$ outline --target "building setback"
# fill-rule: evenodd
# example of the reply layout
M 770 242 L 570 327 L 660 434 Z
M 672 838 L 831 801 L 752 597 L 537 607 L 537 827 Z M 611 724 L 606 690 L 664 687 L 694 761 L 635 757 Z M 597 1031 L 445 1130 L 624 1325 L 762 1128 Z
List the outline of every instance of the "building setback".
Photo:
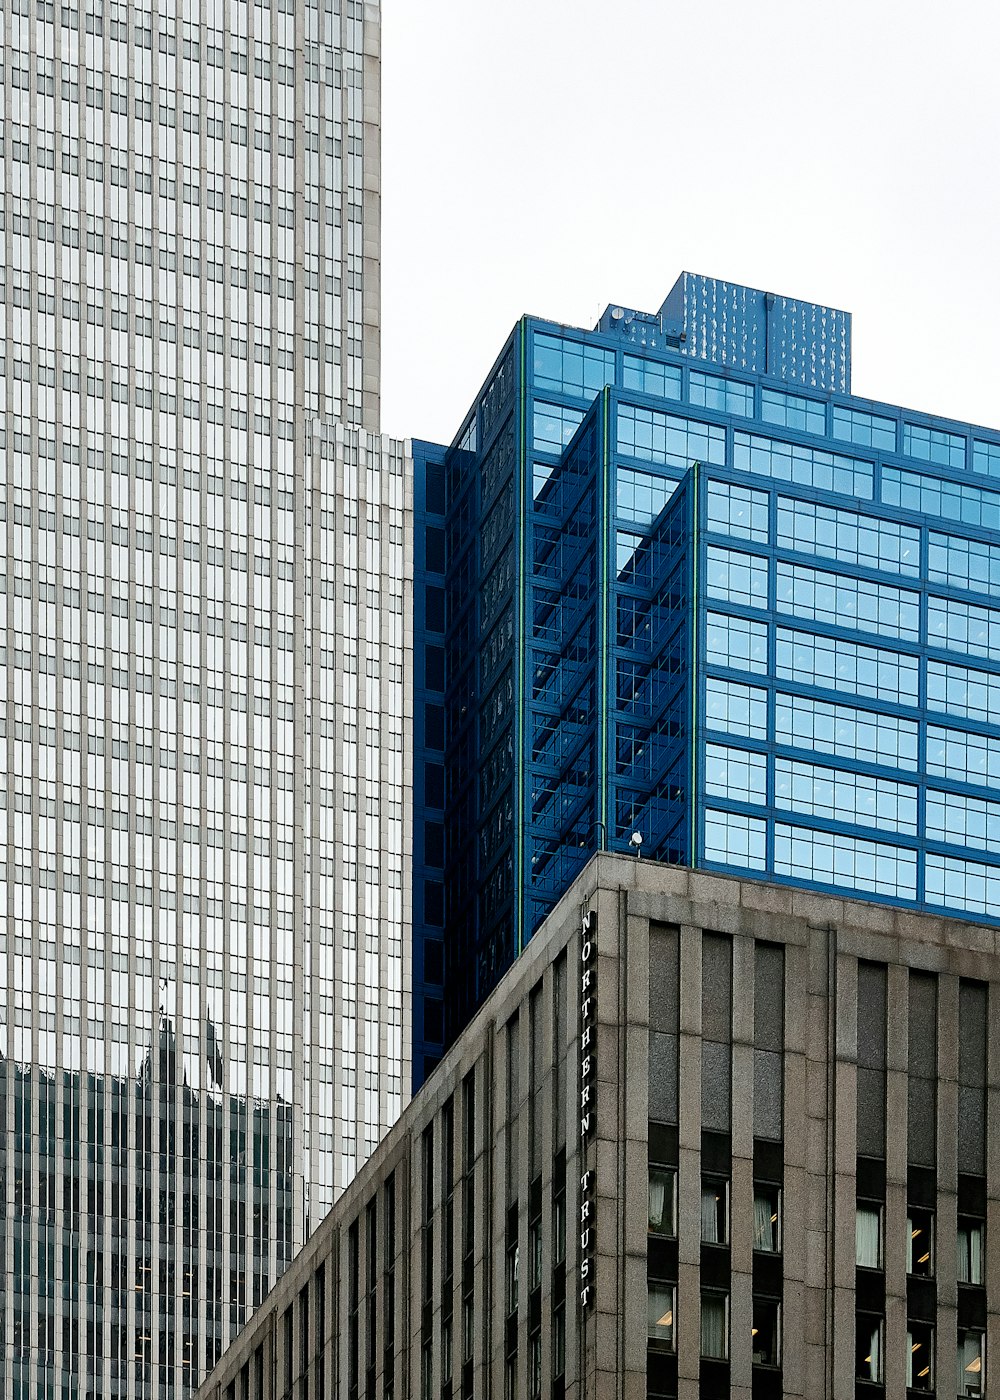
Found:
M 201 1400 L 276 1400 L 280 1397 L 568 1397 L 804 1397 L 815 1400 L 985 1393 L 986 1361 L 1000 1350 L 1000 1181 L 998 933 L 979 924 L 605 853 L 586 866 L 199 1392 Z
M 684 273 L 656 315 L 611 306 L 592 332 L 525 317 L 512 332 L 448 451 L 418 444 L 418 476 L 444 462 L 445 688 L 426 704 L 444 706 L 444 814 L 416 809 L 416 821 L 443 822 L 443 869 L 415 872 L 443 892 L 443 932 L 417 912 L 416 949 L 443 938 L 445 1041 L 459 1030 L 595 849 L 628 850 L 634 833 L 654 858 L 990 921 L 1000 914 L 1000 434 L 850 395 L 851 318 L 842 312 Z M 442 644 L 417 621 L 417 653 Z M 425 586 L 417 540 L 416 597 Z
M 398 1114 L 409 1092 L 408 927 L 411 468 L 404 444 L 379 437 L 380 7 L 376 0 L 6 2 L 0 6 L 0 1040 L 0 1394 L 77 1400 L 172 1396 L 193 1389 Z

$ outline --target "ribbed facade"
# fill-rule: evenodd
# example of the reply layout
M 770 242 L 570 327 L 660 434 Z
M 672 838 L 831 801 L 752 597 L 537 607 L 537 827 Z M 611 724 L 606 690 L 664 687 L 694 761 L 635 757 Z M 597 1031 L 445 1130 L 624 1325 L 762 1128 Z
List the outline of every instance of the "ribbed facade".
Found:
M 605 854 L 582 872 L 200 1392 L 201 1400 L 315 1400 L 320 1397 L 545 1400 L 782 1400 L 913 1400 L 920 1395 L 989 1396 L 1000 1337 L 998 1216 L 998 952 L 996 931 L 937 916 Z
M 0 1391 L 10 1396 L 173 1396 L 197 1384 L 400 1110 L 406 1022 L 406 828 L 410 489 L 404 445 L 378 439 L 379 5 L 371 3 L 54 4 L 5 0 L 0 10 L 2 155 L 0 294 L 0 452 L 4 513 L 0 727 L 4 751 L 0 856 Z

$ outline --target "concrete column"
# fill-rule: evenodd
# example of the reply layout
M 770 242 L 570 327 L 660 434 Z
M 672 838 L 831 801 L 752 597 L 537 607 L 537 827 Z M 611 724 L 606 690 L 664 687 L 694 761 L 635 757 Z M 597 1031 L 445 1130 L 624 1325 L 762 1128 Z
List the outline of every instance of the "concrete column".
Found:
M 680 930 L 679 1154 L 678 1189 L 678 1316 L 677 1320 L 678 1400 L 698 1400 L 700 1365 L 701 1145 L 701 929 L 683 925 Z

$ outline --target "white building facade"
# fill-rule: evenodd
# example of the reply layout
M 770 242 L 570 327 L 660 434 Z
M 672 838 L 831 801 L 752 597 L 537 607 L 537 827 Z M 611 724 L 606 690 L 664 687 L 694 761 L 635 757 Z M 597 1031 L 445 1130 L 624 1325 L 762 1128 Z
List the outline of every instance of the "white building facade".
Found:
M 377 437 L 379 337 L 379 4 L 345 0 L 83 1 L 1 0 L 0 501 L 5 502 L 0 688 L 0 1394 L 29 1397 L 168 1397 L 194 1388 L 400 1111 L 409 1052 L 407 847 L 411 472 L 403 445 Z

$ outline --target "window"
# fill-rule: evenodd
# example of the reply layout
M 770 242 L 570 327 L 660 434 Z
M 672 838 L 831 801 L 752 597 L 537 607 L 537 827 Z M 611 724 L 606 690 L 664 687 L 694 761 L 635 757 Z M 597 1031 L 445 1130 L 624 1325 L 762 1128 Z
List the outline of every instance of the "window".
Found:
M 902 452 L 906 455 L 926 461 L 957 468 L 964 468 L 966 461 L 966 442 L 964 437 L 941 430 L 904 422 L 902 436 Z
M 794 444 L 784 443 L 761 436 L 738 432 L 734 436 L 733 464 L 736 469 L 787 481 L 794 481 L 820 489 L 834 491 L 853 497 L 871 499 L 873 495 L 873 468 L 871 463 Z
M 675 1344 L 675 1287 L 669 1284 L 652 1281 L 648 1283 L 647 1330 L 648 1340 L 661 1349 L 673 1351 Z
M 630 457 L 675 464 L 686 470 L 693 461 L 725 465 L 725 430 L 721 427 L 622 403 L 618 409 L 617 446 L 619 452 Z
M 833 413 L 832 435 L 836 438 L 866 447 L 894 451 L 896 447 L 896 423 L 892 419 L 834 404 Z
M 931 1211 L 911 1207 L 908 1216 L 908 1274 L 917 1276 L 932 1277 L 934 1272 L 934 1240 L 933 1236 L 934 1224 L 934 1217 Z
M 701 1299 L 700 1340 L 700 1353 L 703 1358 L 726 1359 L 728 1355 L 728 1295 L 721 1293 L 703 1292 Z
M 982 1396 L 984 1392 L 984 1370 L 983 1361 L 984 1337 L 981 1332 L 960 1329 L 958 1335 L 957 1366 L 957 1393 L 959 1397 Z
M 663 398 L 677 399 L 681 398 L 681 372 L 679 367 L 631 355 L 625 354 L 623 360 L 623 387 Z
M 582 411 L 551 403 L 539 402 L 535 404 L 533 434 L 534 449 L 558 453 L 569 443 L 584 416 Z
M 907 1388 L 921 1391 L 932 1391 L 934 1387 L 934 1345 L 933 1328 L 927 1323 L 909 1322 L 907 1337 Z
M 857 1205 L 856 1218 L 856 1267 L 877 1269 L 882 1267 L 882 1207 L 880 1203 L 859 1201 Z
M 766 823 L 764 819 L 746 816 L 735 813 L 706 809 L 704 823 L 704 858 L 708 860 L 754 869 L 764 869 L 766 857 Z
M 768 492 L 710 480 L 707 491 L 707 529 L 718 533 L 767 543 L 769 536 L 769 497 Z
M 777 1253 L 781 1252 L 781 1190 L 776 1184 L 756 1182 L 754 1186 L 754 1250 Z
M 856 1318 L 856 1361 L 855 1374 L 857 1379 L 882 1383 L 884 1377 L 883 1360 L 883 1351 L 884 1321 L 880 1318 L 869 1314 L 859 1313 Z
M 958 1282 L 979 1285 L 983 1284 L 983 1248 L 984 1226 L 981 1220 L 960 1216 L 958 1220 L 958 1243 L 957 1254 Z
M 753 1301 L 752 1358 L 754 1364 L 776 1366 L 781 1364 L 780 1335 L 780 1303 L 775 1299 L 754 1297 Z
M 542 1243 L 541 1220 L 535 1220 L 529 1228 L 529 1245 L 531 1274 L 530 1285 L 531 1291 L 540 1286 L 542 1275 Z
M 703 1177 L 701 1192 L 701 1239 L 703 1243 L 716 1244 L 727 1244 L 729 1240 L 729 1182 L 721 1178 Z
M 603 386 L 615 382 L 615 353 L 594 346 L 537 332 L 534 337 L 533 358 L 535 380 L 540 388 L 558 391 L 591 401 Z
M 752 418 L 754 411 L 754 385 L 698 371 L 692 370 L 690 376 L 690 402 L 695 405 Z
M 507 1251 L 506 1280 L 507 1314 L 509 1315 L 517 1311 L 519 1290 L 519 1246 L 516 1242 Z
M 650 1233 L 670 1237 L 676 1236 L 676 1173 L 672 1170 L 654 1165 L 650 1165 L 648 1183 L 648 1229 Z
M 553 1311 L 552 1358 L 553 1378 L 562 1376 L 565 1372 L 566 1330 L 565 1305 L 561 1304 Z
M 824 434 L 826 430 L 826 411 L 824 403 L 801 396 L 765 387 L 762 391 L 761 417 L 765 422 L 774 423 L 805 432 Z

